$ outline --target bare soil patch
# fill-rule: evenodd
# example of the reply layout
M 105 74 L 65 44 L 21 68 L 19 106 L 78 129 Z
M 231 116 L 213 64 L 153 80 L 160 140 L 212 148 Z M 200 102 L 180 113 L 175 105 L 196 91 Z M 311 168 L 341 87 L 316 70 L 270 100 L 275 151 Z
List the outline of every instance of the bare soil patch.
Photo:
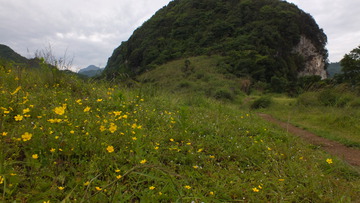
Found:
M 347 147 L 344 145 L 340 143 L 321 137 L 318 136 L 312 133 L 297 127 L 289 123 L 283 122 L 272 117 L 271 115 L 259 113 L 258 115 L 264 119 L 270 122 L 278 125 L 284 129 L 288 132 L 297 136 L 303 139 L 309 143 L 315 145 L 319 146 L 327 152 L 332 155 L 338 156 L 347 162 L 351 165 L 358 167 L 360 167 L 360 150 L 358 149 Z

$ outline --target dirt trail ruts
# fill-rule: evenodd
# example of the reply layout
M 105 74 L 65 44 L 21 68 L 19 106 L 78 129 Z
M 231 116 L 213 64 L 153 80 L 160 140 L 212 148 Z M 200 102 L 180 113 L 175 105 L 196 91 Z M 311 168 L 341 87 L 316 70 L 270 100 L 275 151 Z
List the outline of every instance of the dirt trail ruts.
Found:
M 346 146 L 337 142 L 321 137 L 288 123 L 280 121 L 272 117 L 271 115 L 259 113 L 258 115 L 264 119 L 270 122 L 278 125 L 285 129 L 288 132 L 300 137 L 309 143 L 315 145 L 319 146 L 329 153 L 329 154 L 337 156 L 341 158 L 350 164 L 357 167 L 360 167 L 360 150 L 358 149 L 346 147 Z

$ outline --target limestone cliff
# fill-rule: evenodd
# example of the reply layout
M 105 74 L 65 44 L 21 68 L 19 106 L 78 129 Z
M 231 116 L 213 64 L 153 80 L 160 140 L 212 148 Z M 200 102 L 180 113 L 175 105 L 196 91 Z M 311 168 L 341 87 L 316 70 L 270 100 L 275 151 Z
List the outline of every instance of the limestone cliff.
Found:
M 301 76 L 316 75 L 321 76 L 322 80 L 327 78 L 327 73 L 325 69 L 325 61 L 324 57 L 316 48 L 311 41 L 304 36 L 301 36 L 300 41 L 296 47 L 294 48 L 293 52 L 298 54 L 302 56 L 303 57 L 305 62 L 305 66 L 304 70 L 300 71 L 298 75 L 300 78 Z

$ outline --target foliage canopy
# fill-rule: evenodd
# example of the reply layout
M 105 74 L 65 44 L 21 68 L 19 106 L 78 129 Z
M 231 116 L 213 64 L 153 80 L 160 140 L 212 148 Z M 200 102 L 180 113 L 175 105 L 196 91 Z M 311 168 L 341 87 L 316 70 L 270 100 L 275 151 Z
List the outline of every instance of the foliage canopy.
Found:
M 326 59 L 328 51 L 324 48 L 328 38 L 318 26 L 312 16 L 306 13 L 293 4 L 278 0 L 219 0 L 174 0 L 161 9 L 150 19 L 137 29 L 129 39 L 114 50 L 113 54 L 109 59 L 104 74 L 109 79 L 124 73 L 132 75 L 137 75 L 152 69 L 157 66 L 176 59 L 202 55 L 221 55 L 225 57 L 224 61 L 219 61 L 220 68 L 239 77 L 249 76 L 256 80 L 270 83 L 273 76 L 291 81 L 295 80 L 298 72 L 304 68 L 303 58 L 297 54 L 293 53 L 293 49 L 299 42 L 302 35 L 309 39 Z
M 357 84 L 359 84 L 360 80 L 360 46 L 358 46 L 358 47 L 352 50 L 349 54 L 345 54 L 344 58 L 340 61 L 342 68 L 344 80 L 349 82 L 354 85 Z

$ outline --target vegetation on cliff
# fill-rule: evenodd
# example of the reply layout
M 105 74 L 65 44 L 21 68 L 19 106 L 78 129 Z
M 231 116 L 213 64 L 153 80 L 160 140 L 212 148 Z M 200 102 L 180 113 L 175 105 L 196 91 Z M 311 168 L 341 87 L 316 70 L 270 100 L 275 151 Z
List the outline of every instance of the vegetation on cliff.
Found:
M 165 7 L 161 9 L 150 19 L 137 29 L 129 39 L 114 50 L 113 54 L 109 59 L 104 73 L 107 78 L 111 79 L 125 73 L 132 76 L 140 74 L 153 69 L 157 66 L 176 59 L 202 55 L 220 55 L 225 57 L 217 63 L 219 68 L 238 77 L 250 77 L 255 80 L 269 83 L 274 80 L 296 81 L 298 72 L 304 69 L 304 58 L 293 52 L 293 48 L 300 42 L 300 36 L 306 36 L 326 60 L 328 51 L 324 48 L 327 41 L 326 36 L 316 23 L 312 16 L 299 9 L 293 4 L 277 0 L 248 0 L 234 1 L 202 0 L 173 0 Z

